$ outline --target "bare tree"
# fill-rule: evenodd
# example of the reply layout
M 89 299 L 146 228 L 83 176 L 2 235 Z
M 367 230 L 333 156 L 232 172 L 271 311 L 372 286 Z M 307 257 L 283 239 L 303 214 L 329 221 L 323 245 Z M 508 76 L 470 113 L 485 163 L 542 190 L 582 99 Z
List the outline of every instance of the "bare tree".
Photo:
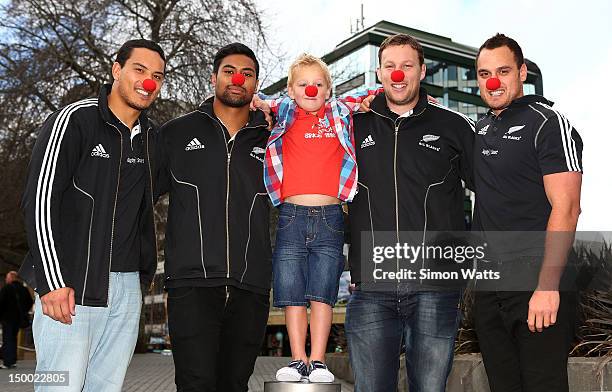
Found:
M 27 164 L 37 128 L 50 113 L 75 100 L 96 95 L 102 84 L 111 80 L 111 67 L 117 51 L 123 41 L 134 38 L 148 38 L 159 42 L 167 54 L 167 78 L 161 97 L 150 110 L 152 117 L 160 123 L 194 108 L 211 92 L 210 83 L 213 55 L 220 46 L 235 41 L 243 42 L 252 47 L 262 58 L 276 59 L 266 42 L 266 31 L 260 15 L 252 0 L 55 0 L 13 0 L 0 7 L 0 160 L 2 175 L 0 186 L 0 248 L 19 246 L 23 251 L 24 234 L 18 207 Z
M 36 103 L 45 105 L 50 112 L 77 98 L 95 95 L 104 82 L 110 80 L 112 62 L 121 43 L 130 38 L 148 38 L 160 43 L 167 55 L 167 81 L 161 98 L 153 110 L 161 122 L 173 116 L 172 111 L 192 107 L 210 92 L 211 63 L 214 54 L 219 47 L 233 41 L 242 41 L 259 53 L 270 52 L 265 39 L 265 27 L 252 0 L 225 1 L 221 0 L 97 0 L 90 1 L 30 0 L 14 0 L 0 10 L 0 30 L 3 34 L 0 40 L 0 93 L 19 91 Z
M 120 45 L 128 39 L 147 38 L 158 42 L 167 54 L 166 79 L 161 96 L 149 111 L 152 118 L 161 123 L 195 108 L 211 91 L 210 81 L 214 54 L 223 45 L 238 41 L 249 45 L 263 60 L 264 67 L 282 63 L 282 57 L 272 51 L 266 42 L 266 27 L 253 0 L 12 0 L 0 6 L 0 271 L 18 268 L 27 249 L 27 245 L 21 212 L 19 206 L 32 147 L 36 137 L 36 131 L 46 117 L 63 106 L 76 100 L 96 95 L 103 84 L 111 81 L 111 67 Z M 163 202 L 156 216 L 165 217 Z
M 21 263 L 24 254 L 27 250 L 27 246 L 19 204 L 27 168 L 27 162 L 34 140 L 31 136 L 34 130 L 29 116 L 40 114 L 36 112 L 37 108 L 30 107 L 29 110 L 21 110 L 19 107 L 28 108 L 28 101 L 22 97 L 0 96 L 0 169 L 2 173 L 0 177 L 0 225 L 0 263 L 3 267 L 0 272 L 6 272 L 12 269 L 17 269 Z

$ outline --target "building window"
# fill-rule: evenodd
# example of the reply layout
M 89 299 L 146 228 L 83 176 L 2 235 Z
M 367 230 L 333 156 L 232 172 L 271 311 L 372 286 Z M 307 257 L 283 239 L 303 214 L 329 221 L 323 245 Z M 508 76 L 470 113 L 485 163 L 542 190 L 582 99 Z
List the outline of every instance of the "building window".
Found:
M 431 84 L 439 86 L 444 87 L 444 69 L 446 65 L 445 63 L 439 61 L 425 58 L 426 70 L 426 76 L 424 81 Z
M 364 87 L 365 83 L 365 75 L 366 74 L 362 73 L 356 76 L 349 80 L 345 82 L 335 86 L 335 95 L 340 96 L 348 92 L 359 89 Z
M 523 88 L 524 93 L 525 95 L 536 94 L 536 92 L 535 85 L 530 83 L 524 83 Z
M 476 78 L 476 73 L 473 67 L 468 68 L 432 59 L 426 59 L 426 76 L 424 80 L 427 83 L 450 89 L 477 95 L 478 93 L 478 86 Z
M 329 67 L 333 82 L 336 86 L 340 86 L 352 80 L 368 71 L 369 71 L 369 45 L 367 45 L 339 59 L 328 65 Z M 336 91 L 335 94 L 339 95 L 342 94 Z

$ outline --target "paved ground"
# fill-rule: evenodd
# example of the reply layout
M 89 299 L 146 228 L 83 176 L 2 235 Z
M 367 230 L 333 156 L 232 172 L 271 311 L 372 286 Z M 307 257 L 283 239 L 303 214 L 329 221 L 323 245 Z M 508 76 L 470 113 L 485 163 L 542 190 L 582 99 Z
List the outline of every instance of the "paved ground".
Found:
M 136 354 L 133 359 L 126 376 L 123 391 L 128 392 L 147 392 L 151 391 L 162 392 L 175 392 L 174 377 L 174 368 L 171 356 L 163 356 L 159 354 Z M 249 392 L 263 392 L 264 382 L 272 380 L 277 369 L 288 362 L 288 358 L 270 357 L 258 357 L 254 373 L 249 382 Z M 15 374 L 33 374 L 35 367 L 35 361 L 20 361 L 17 368 L 9 370 L 0 369 L 0 392 L 20 392 L 33 390 L 32 384 L 11 382 L 11 374 L 14 380 Z M 342 386 L 342 392 L 353 392 L 353 385 L 338 379 Z

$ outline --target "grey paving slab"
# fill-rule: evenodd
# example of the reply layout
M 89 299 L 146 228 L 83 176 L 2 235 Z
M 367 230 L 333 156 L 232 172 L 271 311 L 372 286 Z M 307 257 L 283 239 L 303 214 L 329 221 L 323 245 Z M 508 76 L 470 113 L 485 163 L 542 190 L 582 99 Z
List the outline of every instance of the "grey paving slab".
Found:
M 123 392 L 175 392 L 176 388 L 174 384 L 174 367 L 172 357 L 153 353 L 149 354 L 135 354 L 127 373 L 123 388 Z M 277 369 L 289 362 L 289 358 L 275 357 L 259 357 L 256 362 L 254 372 L 249 382 L 249 392 L 263 392 L 264 382 L 273 380 Z M 18 361 L 18 367 L 10 370 L 0 369 L 0 392 L 19 392 L 32 391 L 34 386 L 30 383 L 20 383 L 14 382 L 19 375 L 28 374 L 33 374 L 35 369 L 35 361 L 31 360 Z M 342 384 L 342 392 L 353 392 L 353 385 L 341 380 L 336 380 Z M 57 388 L 58 392 L 62 390 Z

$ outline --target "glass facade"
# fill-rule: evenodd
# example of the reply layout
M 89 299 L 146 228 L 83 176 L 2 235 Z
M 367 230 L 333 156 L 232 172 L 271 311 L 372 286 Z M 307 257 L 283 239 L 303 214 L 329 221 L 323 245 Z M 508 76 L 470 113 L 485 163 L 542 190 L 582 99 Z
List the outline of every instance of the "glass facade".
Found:
M 437 86 L 451 90 L 455 90 L 471 94 L 478 95 L 479 90 L 476 78 L 475 68 L 452 64 L 432 59 L 426 58 L 425 61 L 427 70 L 424 82 Z
M 376 67 L 376 62 L 372 63 L 372 56 L 376 47 L 372 45 L 364 45 L 358 49 L 331 63 L 329 66 L 334 86 L 334 93 L 336 96 L 349 95 L 366 87 L 370 87 L 375 85 L 376 81 L 375 71 Z
M 367 72 L 369 67 L 369 45 L 365 45 L 334 62 L 328 65 L 329 67 L 334 85 L 336 86 Z
M 536 88 L 534 84 L 530 83 L 526 83 L 522 86 L 524 87 L 523 90 L 525 95 L 534 94 L 536 94 Z
M 433 96 L 436 100 L 445 106 L 455 111 L 461 112 L 466 115 L 473 120 L 476 121 L 485 114 L 487 113 L 488 109 L 486 107 L 465 102 L 450 99 L 446 99 L 442 96 Z

